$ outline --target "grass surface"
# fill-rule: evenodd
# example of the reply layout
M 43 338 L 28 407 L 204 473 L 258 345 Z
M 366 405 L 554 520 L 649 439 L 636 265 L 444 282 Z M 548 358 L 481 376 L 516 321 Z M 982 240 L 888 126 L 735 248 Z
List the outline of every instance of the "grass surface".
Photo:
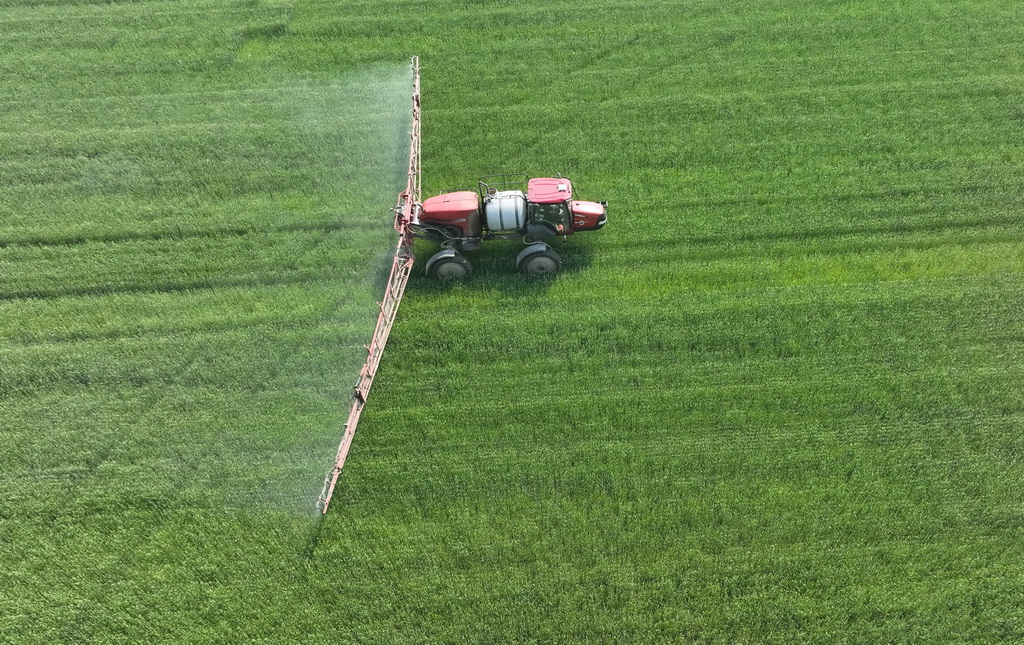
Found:
M 0 138 L 0 415 L 4 419 L 0 508 L 0 639 L 11 641 L 414 641 L 1015 642 L 1024 639 L 1022 380 L 1024 276 L 1021 9 L 1013 2 L 735 2 L 718 3 L 457 3 L 143 3 L 5 2 Z M 451 287 L 414 276 L 332 507 L 322 523 L 311 513 L 321 475 L 329 464 L 368 329 L 401 159 L 408 78 L 403 62 L 422 56 L 426 192 L 465 186 L 490 172 L 567 173 L 583 199 L 609 199 L 611 222 L 601 233 L 577 235 L 564 250 L 567 272 L 550 283 L 514 274 L 515 245 L 497 243 L 471 255 L 478 277 Z

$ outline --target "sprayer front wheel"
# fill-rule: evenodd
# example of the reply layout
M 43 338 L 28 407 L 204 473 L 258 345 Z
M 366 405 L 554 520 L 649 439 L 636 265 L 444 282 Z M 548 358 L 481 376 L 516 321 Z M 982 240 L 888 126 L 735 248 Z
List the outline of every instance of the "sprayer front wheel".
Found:
M 460 255 L 456 255 L 451 257 L 443 258 L 434 263 L 430 268 L 431 277 L 442 280 L 459 280 L 467 278 L 472 275 L 472 266 L 468 259 Z
M 549 249 L 534 253 L 524 258 L 520 265 L 521 271 L 530 276 L 541 277 L 553 276 L 561 270 L 562 266 L 561 258 L 554 250 Z

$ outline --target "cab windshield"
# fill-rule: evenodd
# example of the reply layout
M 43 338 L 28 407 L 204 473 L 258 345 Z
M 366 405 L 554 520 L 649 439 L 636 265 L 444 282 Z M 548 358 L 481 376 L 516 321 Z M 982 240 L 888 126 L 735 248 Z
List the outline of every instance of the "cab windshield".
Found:
M 569 210 L 565 203 L 556 203 L 552 204 L 533 204 L 533 221 L 547 223 L 553 226 L 557 232 L 561 232 L 569 228 Z

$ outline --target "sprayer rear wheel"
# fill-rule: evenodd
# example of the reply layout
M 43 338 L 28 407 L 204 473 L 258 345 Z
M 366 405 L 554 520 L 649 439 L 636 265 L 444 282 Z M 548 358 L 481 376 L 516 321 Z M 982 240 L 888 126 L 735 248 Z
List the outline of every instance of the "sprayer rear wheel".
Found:
M 430 273 L 433 278 L 443 280 L 458 280 L 467 278 L 472 275 L 472 266 L 468 259 L 460 255 L 440 259 L 431 266 Z
M 540 277 L 553 276 L 561 270 L 562 266 L 561 258 L 554 250 L 548 249 L 547 250 L 531 254 L 524 259 L 520 265 L 520 270 L 524 273 L 531 276 Z

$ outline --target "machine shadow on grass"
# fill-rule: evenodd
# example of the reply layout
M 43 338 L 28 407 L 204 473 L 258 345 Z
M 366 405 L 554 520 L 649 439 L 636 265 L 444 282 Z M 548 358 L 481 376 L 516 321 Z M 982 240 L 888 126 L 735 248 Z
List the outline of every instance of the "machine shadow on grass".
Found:
M 465 253 L 473 266 L 473 276 L 463 280 L 440 280 L 428 276 L 425 271 L 426 262 L 438 248 L 427 243 L 417 243 L 415 250 L 416 260 L 408 287 L 418 292 L 433 293 L 447 293 L 455 289 L 462 289 L 474 292 L 499 292 L 505 296 L 521 299 L 532 299 L 545 294 L 556 281 L 568 279 L 584 271 L 592 264 L 594 253 L 592 243 L 572 240 L 565 244 L 557 240 L 549 245 L 562 257 L 562 267 L 559 273 L 551 277 L 534 277 L 523 274 L 516 267 L 516 258 L 524 245 L 511 241 L 505 241 L 487 244 L 483 249 Z

